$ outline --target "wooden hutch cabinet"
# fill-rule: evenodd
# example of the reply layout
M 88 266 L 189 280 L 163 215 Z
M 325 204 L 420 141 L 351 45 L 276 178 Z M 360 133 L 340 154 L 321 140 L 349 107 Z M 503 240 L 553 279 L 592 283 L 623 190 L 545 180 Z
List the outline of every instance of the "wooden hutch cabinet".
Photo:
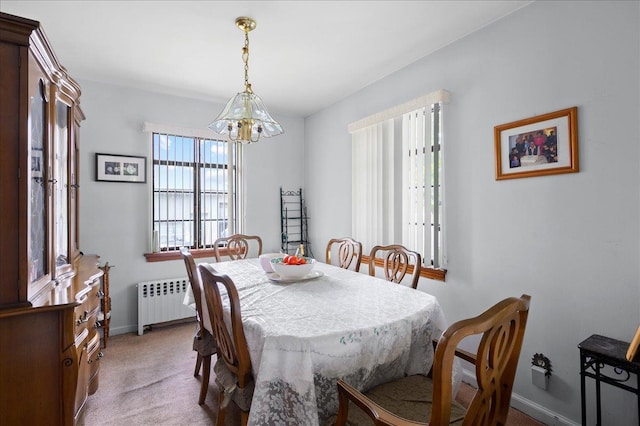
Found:
M 78 174 L 79 128 L 84 116 L 79 106 L 80 88 L 60 64 L 38 22 L 0 12 L 0 332 L 0 422 L 7 425 L 22 424 L 72 425 L 76 423 L 89 394 L 97 390 L 100 353 L 100 336 L 96 322 L 102 303 L 101 283 L 103 272 L 98 266 L 98 256 L 81 254 L 78 245 Z

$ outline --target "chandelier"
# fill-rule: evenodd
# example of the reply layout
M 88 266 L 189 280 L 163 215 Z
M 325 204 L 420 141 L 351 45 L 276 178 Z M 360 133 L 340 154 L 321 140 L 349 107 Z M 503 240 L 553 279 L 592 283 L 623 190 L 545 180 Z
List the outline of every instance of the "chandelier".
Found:
M 248 76 L 249 42 L 248 32 L 256 28 L 256 23 L 253 19 L 246 17 L 238 17 L 235 22 L 237 27 L 245 33 L 245 42 L 242 51 L 242 59 L 244 63 L 245 83 L 245 90 L 237 94 L 229 100 L 224 109 L 208 127 L 218 134 L 228 134 L 230 140 L 245 143 L 257 142 L 262 137 L 270 137 L 278 135 L 284 132 L 282 126 L 270 116 L 261 98 L 252 91 Z

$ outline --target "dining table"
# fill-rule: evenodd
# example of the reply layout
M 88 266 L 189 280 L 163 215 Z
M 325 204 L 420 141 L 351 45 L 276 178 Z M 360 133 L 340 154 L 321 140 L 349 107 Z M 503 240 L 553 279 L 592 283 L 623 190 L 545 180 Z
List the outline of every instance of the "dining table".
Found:
M 337 380 L 341 378 L 362 391 L 406 375 L 427 374 L 432 366 L 434 354 L 432 339 L 440 337 L 447 324 L 439 302 L 435 296 L 415 289 L 361 273 L 315 261 L 312 273 L 300 279 L 286 281 L 275 274 L 264 272 L 257 258 L 211 263 L 216 272 L 228 275 L 232 279 L 239 293 L 242 321 L 251 359 L 255 387 L 248 420 L 248 425 L 324 425 L 338 412 Z M 203 302 L 203 324 L 211 331 L 209 316 Z M 188 292 L 183 303 L 194 306 L 193 294 Z M 460 374 L 454 374 L 458 384 Z

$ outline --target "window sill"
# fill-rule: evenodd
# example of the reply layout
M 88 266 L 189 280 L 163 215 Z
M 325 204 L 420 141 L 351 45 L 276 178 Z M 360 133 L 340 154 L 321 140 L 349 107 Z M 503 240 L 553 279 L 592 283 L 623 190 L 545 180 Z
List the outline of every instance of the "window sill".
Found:
M 160 251 L 162 252 L 148 253 L 144 254 L 147 262 L 156 262 L 176 260 L 181 260 L 182 258 L 180 251 Z M 190 252 L 194 258 L 204 258 L 206 257 L 215 258 L 214 249 L 210 248 L 211 249 L 191 249 Z M 220 251 L 223 255 L 226 251 L 226 249 L 221 249 Z
M 443 269 L 437 269 L 429 267 L 422 267 L 420 272 L 420 276 L 426 278 L 445 282 L 445 279 L 447 270 Z M 362 264 L 369 265 L 370 261 L 370 257 L 366 255 L 362 255 Z M 383 265 L 383 260 L 376 258 L 374 263 L 381 268 Z M 409 265 L 408 271 L 409 275 L 413 273 L 413 265 Z
M 163 251 L 165 252 L 149 253 L 144 254 L 147 262 L 155 262 L 176 260 L 180 260 L 182 257 L 179 251 Z M 445 280 L 447 270 L 424 267 L 421 268 L 420 276 L 426 278 L 445 282 Z M 192 249 L 191 253 L 194 258 L 211 258 L 215 257 L 214 249 Z M 370 261 L 370 257 L 366 255 L 362 255 L 362 263 L 368 265 Z M 376 265 L 380 266 L 384 265 L 382 259 L 375 259 Z M 220 251 L 221 255 L 225 255 L 226 248 L 222 248 Z M 409 267 L 408 273 L 413 273 L 413 267 L 411 264 Z

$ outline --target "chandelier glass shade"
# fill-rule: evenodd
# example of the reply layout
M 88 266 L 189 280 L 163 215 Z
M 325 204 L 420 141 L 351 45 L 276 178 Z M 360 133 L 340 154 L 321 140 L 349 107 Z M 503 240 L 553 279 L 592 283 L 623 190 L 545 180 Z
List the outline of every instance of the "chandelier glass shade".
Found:
M 245 143 L 257 142 L 262 137 L 270 137 L 278 135 L 284 132 L 283 128 L 276 120 L 272 118 L 260 97 L 254 93 L 248 80 L 249 41 L 248 32 L 255 28 L 255 21 L 246 17 L 238 17 L 236 21 L 236 26 L 245 32 L 245 44 L 243 48 L 242 58 L 245 65 L 245 90 L 238 93 L 230 99 L 223 110 L 208 127 L 217 134 L 228 135 L 230 140 Z

